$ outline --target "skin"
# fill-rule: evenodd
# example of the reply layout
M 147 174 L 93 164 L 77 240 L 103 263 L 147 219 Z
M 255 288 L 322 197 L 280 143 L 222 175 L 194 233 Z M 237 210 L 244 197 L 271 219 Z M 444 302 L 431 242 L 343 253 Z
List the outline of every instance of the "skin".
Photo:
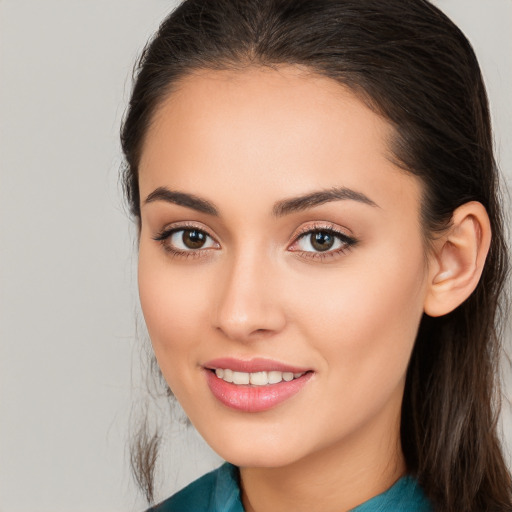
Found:
M 251 68 L 240 71 L 205 71 L 183 79 L 179 87 L 159 106 L 145 139 L 140 164 L 141 220 L 139 266 L 139 285 L 142 308 L 158 362 L 167 382 L 196 428 L 217 453 L 241 468 L 244 507 L 249 511 L 315 510 L 322 495 L 322 512 L 347 510 L 386 490 L 406 471 L 399 441 L 400 413 L 406 370 L 429 289 L 429 262 L 420 223 L 421 182 L 392 164 L 387 145 L 393 131 L 387 121 L 368 108 L 350 91 L 331 80 L 291 67 L 275 70 Z M 251 358 L 262 357 L 313 370 L 313 376 L 298 394 L 268 411 L 253 413 L 235 411 L 218 402 L 205 383 L 203 364 L 217 357 Z M 374 204 L 348 199 L 332 201 L 277 217 L 273 213 L 275 202 L 335 187 L 346 187 L 368 197 Z M 171 242 L 154 240 L 163 230 L 189 223 L 211 236 L 205 248 L 178 255 L 168 252 Z M 300 232 L 330 227 L 358 241 L 340 253 L 315 253 Z M 144 201 L 158 187 L 195 195 L 216 205 L 217 216 L 161 200 Z

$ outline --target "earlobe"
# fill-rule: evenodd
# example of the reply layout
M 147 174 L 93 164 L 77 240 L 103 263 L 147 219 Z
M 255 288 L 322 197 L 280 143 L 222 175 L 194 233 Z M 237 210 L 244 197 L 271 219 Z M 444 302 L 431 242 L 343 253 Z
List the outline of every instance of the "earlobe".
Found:
M 442 316 L 452 311 L 468 298 L 477 286 L 482 273 L 489 248 L 491 239 L 491 229 L 488 215 L 484 207 L 481 203 L 473 201 L 465 204 L 456 209 L 453 214 L 451 224 L 442 237 L 434 242 L 434 248 L 429 263 L 428 287 L 425 298 L 424 311 L 430 316 Z

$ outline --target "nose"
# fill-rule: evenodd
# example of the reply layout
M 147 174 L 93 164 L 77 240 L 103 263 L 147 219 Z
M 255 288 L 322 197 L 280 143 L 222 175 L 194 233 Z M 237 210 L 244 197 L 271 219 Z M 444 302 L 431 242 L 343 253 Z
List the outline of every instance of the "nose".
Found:
M 234 257 L 232 261 L 225 261 L 225 270 L 219 273 L 213 322 L 214 328 L 230 339 L 242 342 L 246 342 L 268 337 L 281 331 L 285 327 L 286 321 L 284 305 L 280 299 L 282 295 L 279 291 L 280 285 L 277 273 L 273 268 L 272 262 L 257 255 L 240 255 Z

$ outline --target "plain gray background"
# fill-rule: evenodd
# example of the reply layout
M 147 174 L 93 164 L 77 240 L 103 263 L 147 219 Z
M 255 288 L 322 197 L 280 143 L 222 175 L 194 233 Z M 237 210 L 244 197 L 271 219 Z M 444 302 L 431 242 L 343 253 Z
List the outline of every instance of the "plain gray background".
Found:
M 126 445 L 132 403 L 145 398 L 138 371 L 144 334 L 136 335 L 138 311 L 135 271 L 134 231 L 125 213 L 118 183 L 119 156 L 118 129 L 129 92 L 131 67 L 143 44 L 176 2 L 153 0 L 0 0 L 0 439 L 0 512 L 138 511 L 145 507 L 130 478 Z M 498 156 L 510 189 L 512 180 L 512 64 L 512 0 L 437 0 L 437 4 L 458 23 L 474 45 L 486 78 L 491 102 Z M 161 499 L 219 462 L 194 432 L 180 425 L 168 431 L 168 451 L 175 463 L 162 463 L 167 467 L 157 494 Z M 503 361 L 509 383 L 502 421 L 509 447 L 512 443 L 512 419 L 509 362 Z

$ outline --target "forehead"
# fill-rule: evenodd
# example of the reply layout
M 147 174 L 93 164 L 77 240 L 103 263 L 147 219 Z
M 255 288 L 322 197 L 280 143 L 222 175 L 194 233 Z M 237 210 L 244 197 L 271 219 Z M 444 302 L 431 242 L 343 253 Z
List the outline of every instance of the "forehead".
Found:
M 239 71 L 203 71 L 187 76 L 157 109 L 147 134 L 140 162 L 141 198 L 159 186 L 217 194 L 239 192 L 243 195 L 260 192 L 270 201 L 320 188 L 342 186 L 358 189 L 364 186 L 368 194 L 381 195 L 384 185 L 392 202 L 392 196 L 403 193 L 403 187 L 418 186 L 413 177 L 394 166 L 389 150 L 389 141 L 394 132 L 390 124 L 367 106 L 349 89 L 330 79 L 296 67 L 281 67 L 277 69 L 251 68 Z M 231 186 L 228 191 L 218 189 L 227 183 Z

